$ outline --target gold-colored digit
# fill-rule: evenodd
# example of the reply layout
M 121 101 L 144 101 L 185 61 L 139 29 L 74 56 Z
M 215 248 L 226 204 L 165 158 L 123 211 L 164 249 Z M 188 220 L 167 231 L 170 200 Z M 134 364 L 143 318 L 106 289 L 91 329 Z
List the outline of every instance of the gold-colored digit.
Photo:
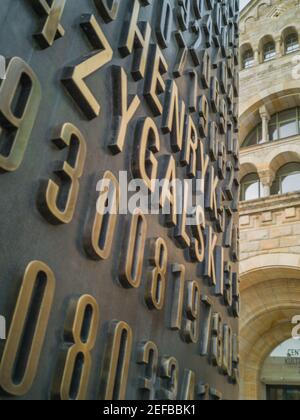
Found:
M 201 304 L 202 308 L 201 315 L 200 320 L 201 318 L 200 332 L 201 330 L 200 337 L 200 355 L 202 356 L 206 356 L 208 355 L 210 351 L 211 331 L 211 326 L 213 313 L 212 312 L 212 302 L 211 300 L 208 296 L 205 295 L 201 296 Z
M 194 372 L 190 370 L 186 369 L 185 369 L 184 373 L 184 377 L 181 391 L 180 400 L 185 401 L 191 401 L 195 400 L 195 395 L 196 377 Z
M 76 207 L 79 191 L 79 180 L 83 173 L 86 158 L 87 150 L 86 142 L 81 132 L 73 125 L 69 123 L 65 123 L 62 127 L 58 136 L 53 142 L 59 149 L 69 148 L 69 157 L 63 164 L 61 169 L 54 171 L 61 181 L 61 185 L 50 179 L 46 189 L 45 195 L 41 195 L 39 202 L 39 208 L 44 217 L 52 224 L 67 224 L 72 221 Z M 65 192 L 66 185 L 68 189 L 67 199 Z M 74 150 L 77 151 L 75 160 L 74 158 Z
M 199 336 L 199 324 L 200 302 L 201 294 L 200 287 L 197 281 L 188 281 L 187 284 L 186 302 L 185 309 L 185 318 L 183 324 L 182 333 L 182 337 L 185 342 L 190 343 L 197 343 Z
M 14 57 L 7 63 L 6 78 L 0 81 L 0 134 L 1 138 L 0 151 L 0 171 L 5 171 L 9 172 L 16 171 L 22 163 L 28 143 L 38 111 L 42 95 L 41 87 L 40 83 L 32 69 L 19 57 Z
M 38 15 L 46 19 L 41 32 L 34 34 L 34 37 L 37 41 L 40 47 L 44 49 L 52 46 L 55 40 L 64 36 L 65 32 L 63 27 L 61 26 L 60 21 L 66 4 L 66 0 L 53 0 L 49 6 L 49 1 L 45 0 L 29 0 L 32 6 L 35 10 Z
M 95 345 L 99 323 L 99 307 L 97 302 L 91 295 L 84 295 L 79 298 L 71 301 L 69 306 L 65 324 L 64 336 L 65 344 L 70 346 L 68 350 L 64 350 L 61 356 L 59 365 L 58 374 L 54 381 L 53 390 L 53 398 L 63 400 L 84 400 L 86 397 L 87 389 L 92 365 L 91 352 Z
M 138 347 L 138 352 L 137 363 L 141 365 L 145 365 L 145 372 L 144 376 L 140 378 L 139 383 L 139 389 L 141 393 L 142 400 L 154 400 L 156 391 L 155 387 L 157 379 L 158 361 L 159 354 L 158 353 L 158 348 L 154 342 L 149 341 L 144 343 L 140 343 Z
M 88 119 L 93 119 L 99 116 L 101 108 L 100 105 L 88 87 L 85 81 L 86 78 L 97 71 L 112 60 L 113 55 L 113 51 L 106 37 L 98 23 L 94 15 L 83 15 L 82 18 L 81 26 L 86 35 L 96 52 L 80 59 L 78 64 L 74 66 L 66 68 L 63 77 L 62 82 L 79 107 Z
M 41 261 L 33 261 L 27 266 L 11 324 L 1 361 L 0 368 L 0 387 L 7 393 L 14 396 L 22 396 L 29 392 L 37 373 L 41 354 L 45 338 L 55 292 L 56 282 L 55 277 L 51 269 Z
M 234 384 L 238 384 L 239 382 L 239 364 L 240 360 L 239 351 L 239 338 L 237 334 L 233 334 L 232 341 L 232 364 L 230 381 Z
M 119 280 L 124 288 L 136 288 L 140 287 L 142 276 L 144 255 L 145 251 L 145 246 L 147 235 L 147 221 L 141 210 L 136 209 L 132 217 L 128 236 L 126 233 L 126 239 L 129 235 L 128 243 L 125 247 L 127 251 L 122 258 L 120 269 Z
M 171 314 L 170 325 L 170 329 L 179 331 L 181 329 L 184 301 L 185 277 L 186 269 L 184 265 L 174 264 L 172 267 L 173 280 L 174 284 L 173 289 L 172 305 Z
M 104 400 L 124 400 L 126 397 L 126 391 L 129 372 L 133 338 L 132 329 L 127 323 L 120 321 L 112 321 L 109 327 L 108 336 L 101 378 L 101 388 L 100 397 Z
M 160 310 L 163 308 L 165 300 L 166 284 L 166 280 L 168 264 L 168 251 L 166 243 L 162 238 L 157 238 L 159 239 L 152 240 L 150 248 L 151 248 L 151 254 L 149 259 L 151 267 L 155 267 L 148 274 L 145 296 L 145 300 L 147 305 L 149 309 L 153 309 Z
M 218 368 L 222 368 L 223 358 L 223 336 L 222 319 L 220 314 L 216 312 L 213 316 L 213 327 L 212 331 L 211 352 L 211 360 L 214 366 L 217 366 Z
M 233 339 L 232 330 L 230 326 L 226 324 L 225 324 L 223 328 L 223 342 L 224 346 L 223 353 L 222 370 L 224 374 L 224 375 L 228 375 L 230 378 L 232 375 L 233 353 Z
M 95 216 L 90 217 L 87 224 L 84 239 L 84 247 L 89 257 L 95 260 L 105 260 L 109 258 L 111 254 L 112 246 L 117 220 L 117 215 L 119 207 L 119 200 L 120 194 L 119 187 L 119 183 L 111 172 L 107 170 L 97 189 L 100 193 L 98 198 L 95 203 L 95 208 L 96 212 Z
M 179 374 L 179 368 L 178 361 L 173 357 L 163 357 L 161 361 L 160 370 L 160 377 L 162 380 L 162 388 L 158 392 L 158 399 L 163 400 L 176 400 L 178 392 Z

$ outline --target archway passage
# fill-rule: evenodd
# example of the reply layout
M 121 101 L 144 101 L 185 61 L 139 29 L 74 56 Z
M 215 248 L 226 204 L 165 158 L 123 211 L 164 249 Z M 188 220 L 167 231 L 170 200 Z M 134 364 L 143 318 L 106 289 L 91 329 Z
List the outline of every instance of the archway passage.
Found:
M 300 314 L 300 256 L 293 254 L 274 254 L 270 255 L 263 255 L 241 262 L 241 294 L 242 304 L 240 337 L 241 377 L 241 399 L 250 400 L 260 400 L 265 399 L 265 388 L 261 381 L 261 372 L 264 362 L 271 351 L 284 341 L 291 338 L 293 326 L 291 321 L 294 316 Z
M 266 399 L 269 401 L 300 401 L 300 339 L 295 339 L 298 334 L 296 334 L 294 338 L 291 338 L 285 341 L 278 346 L 269 354 L 264 363 L 261 374 L 261 380 L 266 388 Z

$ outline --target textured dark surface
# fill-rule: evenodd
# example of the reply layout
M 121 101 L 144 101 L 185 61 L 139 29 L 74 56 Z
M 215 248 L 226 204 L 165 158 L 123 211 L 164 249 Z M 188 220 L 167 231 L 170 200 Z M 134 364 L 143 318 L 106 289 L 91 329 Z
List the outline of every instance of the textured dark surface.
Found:
M 135 127 L 138 118 L 146 115 L 153 116 L 142 94 L 144 81 L 135 82 L 130 78 L 129 93 L 139 93 L 142 104 L 128 129 L 123 153 L 113 156 L 107 147 L 111 134 L 113 102 L 111 68 L 113 64 L 121 65 L 130 76 L 132 55 L 122 59 L 118 51 L 122 27 L 131 2 L 122 0 L 116 22 L 105 24 L 92 0 L 67 0 L 61 22 L 66 34 L 47 49 L 41 50 L 32 35 L 37 32 L 42 22 L 28 1 L 2 0 L 0 14 L 0 54 L 7 57 L 19 56 L 32 68 L 41 83 L 42 98 L 39 110 L 23 161 L 17 171 L 0 173 L 0 313 L 6 316 L 9 325 L 15 306 L 25 268 L 33 260 L 44 261 L 53 271 L 56 278 L 56 290 L 48 327 L 35 380 L 29 392 L 20 398 L 29 399 L 50 399 L 53 379 L 56 373 L 58 357 L 63 341 L 64 323 L 69 300 L 84 294 L 90 294 L 98 301 L 100 310 L 100 324 L 95 347 L 92 353 L 92 367 L 87 395 L 90 400 L 99 398 L 100 376 L 106 340 L 106 324 L 113 319 L 127 322 L 133 330 L 133 348 L 126 397 L 130 399 L 139 399 L 138 380 L 145 369 L 136 363 L 137 344 L 141 341 L 152 340 L 157 344 L 160 356 L 175 356 L 179 364 L 179 391 L 182 385 L 184 369 L 192 369 L 196 375 L 196 383 L 207 383 L 221 392 L 226 399 L 238 398 L 238 386 L 230 384 L 227 378 L 208 362 L 208 358 L 199 356 L 199 344 L 186 344 L 181 340 L 178 332 L 167 329 L 172 296 L 171 265 L 177 263 L 186 265 L 186 280 L 199 280 L 202 294 L 211 296 L 214 312 L 220 312 L 236 333 L 238 326 L 237 319 L 230 317 L 220 298 L 213 296 L 213 288 L 198 274 L 197 265 L 187 261 L 184 251 L 175 246 L 172 236 L 172 230 L 162 226 L 156 216 L 148 217 L 147 239 L 161 237 L 166 240 L 169 253 L 168 261 L 169 271 L 165 308 L 161 311 L 148 311 L 144 301 L 145 280 L 148 267 L 148 248 L 146 248 L 142 286 L 136 290 L 125 290 L 117 282 L 120 256 L 124 251 L 123 238 L 126 224 L 130 220 L 130 216 L 119 216 L 111 256 L 107 261 L 93 261 L 86 256 L 83 245 L 85 223 L 94 203 L 96 185 L 105 171 L 110 170 L 118 177 L 118 170 L 128 170 L 131 177 L 131 165 Z M 37 198 L 41 182 L 54 177 L 53 168 L 56 161 L 63 161 L 67 156 L 67 151 L 59 151 L 51 142 L 56 128 L 67 122 L 72 123 L 80 129 L 87 142 L 87 156 L 74 217 L 70 224 L 53 226 L 42 217 L 37 207 Z M 82 13 L 93 13 L 104 32 L 114 52 L 113 60 L 87 79 L 87 84 L 101 105 L 100 116 L 90 121 L 85 118 L 61 82 L 63 69 L 91 51 L 91 46 L 79 24 Z M 163 53 L 170 67 L 165 79 L 170 79 L 178 50 L 174 34 L 178 25 L 174 16 L 172 24 L 172 36 L 168 47 Z M 149 6 L 143 7 L 139 17 L 141 21 L 146 20 L 155 28 L 159 0 Z M 188 105 L 188 77 L 184 76 L 176 79 L 182 97 Z M 158 156 L 171 155 L 169 135 L 163 135 L 160 129 L 161 149 Z M 184 35 L 189 45 L 195 37 L 190 31 L 186 31 Z M 189 54 L 186 70 L 195 67 Z M 178 175 L 183 178 L 186 170 L 178 165 Z M 156 42 L 155 32 L 152 28 L 152 41 Z M 160 128 L 160 116 L 154 120 Z M 3 394 L 1 398 L 15 398 Z M 197 120 L 197 114 L 193 114 L 193 119 Z M 198 95 L 203 93 L 199 86 Z M 172 5 L 180 3 L 172 0 Z M 211 111 L 212 120 L 216 117 Z M 195 19 L 192 12 L 191 22 Z

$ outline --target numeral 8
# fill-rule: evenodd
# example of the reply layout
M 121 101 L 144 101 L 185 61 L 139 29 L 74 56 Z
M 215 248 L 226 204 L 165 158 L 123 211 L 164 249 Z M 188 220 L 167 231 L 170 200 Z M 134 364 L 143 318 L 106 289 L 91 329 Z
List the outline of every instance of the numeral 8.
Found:
M 149 274 L 146 289 L 145 299 L 147 306 L 151 309 L 161 310 L 163 307 L 165 299 L 166 282 L 166 278 L 168 265 L 168 251 L 166 243 L 161 237 L 151 242 L 150 246 L 151 250 L 150 259 L 150 263 L 154 268 Z
M 64 336 L 66 344 L 73 343 L 66 352 L 63 353 L 60 362 L 59 373 L 55 380 L 53 388 L 53 398 L 63 400 L 85 400 L 91 368 L 92 365 L 91 352 L 95 345 L 99 321 L 99 308 L 95 299 L 89 295 L 83 295 L 77 300 L 72 300 L 70 304 L 66 320 Z M 60 367 L 64 362 L 64 368 Z

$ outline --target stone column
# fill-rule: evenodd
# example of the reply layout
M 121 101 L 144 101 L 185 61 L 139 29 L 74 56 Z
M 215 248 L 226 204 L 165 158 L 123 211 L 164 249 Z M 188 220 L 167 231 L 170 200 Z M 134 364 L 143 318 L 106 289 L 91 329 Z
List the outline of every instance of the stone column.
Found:
M 282 48 L 282 41 L 281 37 L 275 40 L 276 51 L 276 55 L 277 57 L 281 57 L 283 55 Z
M 259 49 L 255 49 L 254 52 L 254 65 L 256 65 L 260 64 Z
M 271 188 L 275 179 L 275 174 L 272 170 L 269 169 L 265 170 L 259 171 L 259 177 L 263 188 L 262 195 L 263 198 L 269 197 L 271 194 Z
M 270 119 L 270 115 L 265 106 L 264 106 L 260 108 L 259 113 L 260 111 L 260 116 L 262 120 L 262 143 L 266 143 L 269 142 L 269 129 L 268 127 Z

